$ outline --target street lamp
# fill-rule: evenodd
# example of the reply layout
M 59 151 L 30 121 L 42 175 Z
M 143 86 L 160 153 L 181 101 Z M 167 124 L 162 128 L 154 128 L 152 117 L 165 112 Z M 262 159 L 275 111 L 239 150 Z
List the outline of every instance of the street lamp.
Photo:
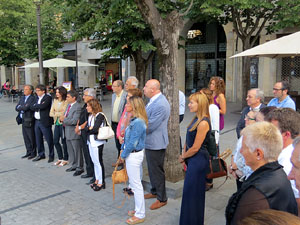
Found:
M 44 84 L 43 67 L 42 47 L 41 30 L 41 18 L 40 20 L 41 14 L 40 5 L 42 4 L 42 0 L 33 0 L 36 6 L 37 24 L 38 39 L 38 43 L 39 61 L 39 72 L 40 84 Z

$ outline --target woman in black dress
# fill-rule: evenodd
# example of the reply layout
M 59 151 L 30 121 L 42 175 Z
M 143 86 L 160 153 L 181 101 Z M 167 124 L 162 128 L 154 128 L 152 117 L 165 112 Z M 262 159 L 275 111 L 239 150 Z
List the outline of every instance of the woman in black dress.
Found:
M 209 155 L 207 149 L 211 127 L 210 129 L 209 108 L 209 103 L 207 97 L 201 93 L 194 93 L 189 98 L 189 105 L 190 112 L 195 113 L 195 117 L 191 122 L 187 129 L 186 142 L 182 153 L 179 158 L 180 163 L 187 165 L 187 169 L 184 184 L 181 208 L 180 221 L 180 225 L 200 225 L 204 223 L 205 192 L 206 177 L 209 161 Z

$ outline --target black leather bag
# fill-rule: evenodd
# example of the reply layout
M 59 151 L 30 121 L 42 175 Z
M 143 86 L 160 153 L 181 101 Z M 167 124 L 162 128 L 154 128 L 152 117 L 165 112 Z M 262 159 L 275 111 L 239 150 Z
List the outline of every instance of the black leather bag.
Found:
M 209 179 L 212 179 L 220 177 L 227 176 L 227 166 L 225 161 L 218 156 L 217 158 L 213 157 L 210 157 L 209 162 L 209 171 L 207 175 L 205 176 Z
M 215 132 L 213 129 L 210 133 L 209 140 L 207 148 L 208 151 L 211 156 L 216 156 L 217 154 L 217 147 L 215 139 Z

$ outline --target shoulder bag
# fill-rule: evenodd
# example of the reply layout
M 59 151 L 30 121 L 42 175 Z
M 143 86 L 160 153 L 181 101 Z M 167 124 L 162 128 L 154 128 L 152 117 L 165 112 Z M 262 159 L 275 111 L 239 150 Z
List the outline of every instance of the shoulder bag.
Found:
M 210 156 L 209 163 L 209 170 L 207 175 L 205 176 L 209 179 L 212 179 L 225 176 L 227 177 L 227 165 L 225 161 L 219 156 L 219 151 L 217 151 L 217 157 Z
M 97 138 L 99 140 L 105 140 L 113 138 L 114 136 L 115 135 L 113 130 L 112 130 L 111 126 L 108 121 L 104 113 L 100 112 L 104 117 L 106 122 L 105 121 L 105 125 L 99 128 Z

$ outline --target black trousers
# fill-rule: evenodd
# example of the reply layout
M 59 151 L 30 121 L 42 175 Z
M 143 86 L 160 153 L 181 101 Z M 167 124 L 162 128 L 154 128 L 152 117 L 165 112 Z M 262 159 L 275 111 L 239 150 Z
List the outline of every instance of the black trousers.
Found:
M 118 151 L 118 157 L 120 156 L 121 146 L 121 145 L 117 137 L 116 132 L 117 134 L 117 129 L 118 123 L 116 122 L 111 122 L 112 126 L 111 124 L 113 130 L 115 134 L 115 141 L 116 147 Z
M 26 154 L 32 156 L 36 156 L 36 144 L 34 128 L 34 124 L 33 123 L 32 127 L 25 127 L 23 123 L 22 125 L 22 132 L 25 145 L 26 149 Z
M 81 134 L 81 142 L 83 154 L 86 166 L 87 175 L 92 176 L 95 178 L 94 173 L 94 165 L 92 161 L 90 156 L 88 147 L 87 142 L 87 135 L 85 131 L 82 131 Z
M 157 195 L 157 199 L 162 202 L 166 202 L 167 200 L 165 184 L 165 174 L 164 167 L 165 149 L 157 150 L 146 149 L 146 156 L 149 175 L 151 186 L 152 186 L 151 191 L 152 194 Z
M 98 147 L 99 160 L 102 170 L 102 182 L 104 185 L 105 181 L 105 170 L 103 160 L 103 152 L 104 144 L 99 146 Z
M 45 157 L 45 152 L 43 136 L 44 136 L 48 145 L 49 149 L 49 158 L 54 158 L 54 149 L 53 136 L 52 127 L 45 127 L 40 121 L 36 120 L 35 123 L 35 130 L 36 142 L 38 150 L 38 155 L 41 157 Z

